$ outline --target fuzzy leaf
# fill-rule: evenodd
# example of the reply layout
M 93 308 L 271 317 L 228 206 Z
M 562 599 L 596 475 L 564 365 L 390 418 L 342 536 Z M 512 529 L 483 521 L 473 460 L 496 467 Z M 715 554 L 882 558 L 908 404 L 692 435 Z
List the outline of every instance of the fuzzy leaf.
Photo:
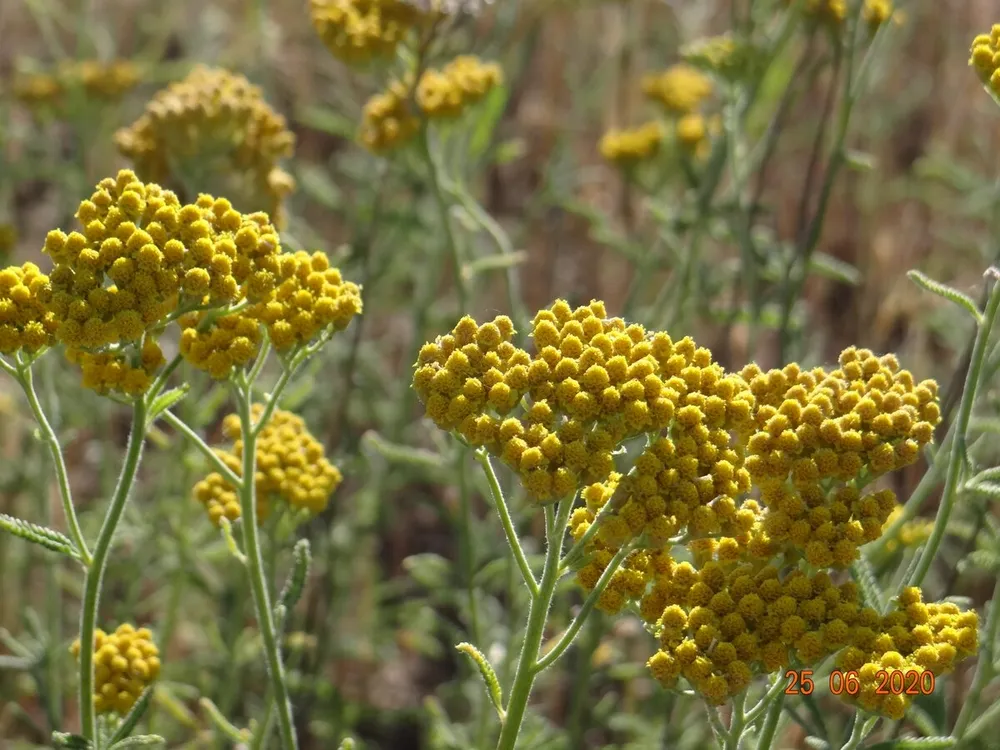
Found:
M 977 481 L 970 480 L 965 486 L 966 490 L 979 494 L 986 495 L 995 498 L 1000 498 L 1000 482 L 979 480 Z
M 972 567 L 995 574 L 1000 575 L 1000 556 L 995 552 L 988 550 L 975 550 L 968 555 L 963 561 L 962 568 Z
M 80 559 L 75 546 L 70 539 L 58 531 L 38 525 L 0 513 L 0 529 L 56 552 L 66 555 L 75 559 Z
M 402 562 L 402 566 L 410 575 L 416 581 L 427 590 L 437 590 L 446 584 L 449 578 L 450 566 L 447 560 L 443 557 L 434 553 L 419 553 L 406 557 Z
M 880 588 L 867 558 L 863 555 L 852 564 L 850 570 L 860 589 L 862 597 L 867 605 L 872 607 L 881 613 L 885 611 L 885 598 Z
M 171 389 L 160 394 L 153 402 L 149 408 L 147 423 L 151 424 L 165 411 L 171 408 L 184 398 L 190 390 L 190 385 L 186 383 L 178 387 Z
M 489 696 L 501 720 L 504 721 L 505 713 L 503 708 L 502 691 L 498 679 L 493 668 L 485 656 L 476 647 L 469 643 L 464 642 L 457 644 L 456 649 L 468 655 L 477 665 L 486 685 Z
M 287 612 L 293 609 L 300 599 L 308 576 L 311 562 L 311 549 L 308 539 L 303 538 L 296 543 L 293 550 L 293 561 L 291 570 L 279 597 L 279 603 L 285 607 Z
M 829 750 L 831 746 L 826 740 L 815 736 L 809 736 L 805 738 L 804 742 L 810 750 Z
M 822 252 L 815 252 L 810 260 L 809 265 L 809 271 L 813 274 L 852 286 L 857 286 L 861 280 L 861 274 L 856 267 L 840 259 Z
M 144 714 L 148 707 L 152 697 L 153 691 L 153 687 L 147 687 L 142 693 L 117 728 L 109 740 L 109 744 L 113 746 L 117 743 L 126 739 L 134 729 Z
M 971 314 L 979 326 L 983 321 L 983 316 L 974 300 L 969 296 L 958 290 L 934 280 L 917 270 L 911 270 L 906 275 L 919 286 L 962 307 Z
M 108 750 L 126 750 L 126 748 L 147 747 L 162 747 L 166 745 L 166 740 L 158 735 L 136 735 L 122 740 L 110 746 Z
M 94 747 L 93 742 L 80 735 L 63 732 L 53 732 L 52 741 L 54 746 L 60 748 L 67 750 L 93 750 Z
M 347 737 L 342 741 L 338 747 L 338 750 L 355 750 L 356 746 L 355 742 L 352 737 Z

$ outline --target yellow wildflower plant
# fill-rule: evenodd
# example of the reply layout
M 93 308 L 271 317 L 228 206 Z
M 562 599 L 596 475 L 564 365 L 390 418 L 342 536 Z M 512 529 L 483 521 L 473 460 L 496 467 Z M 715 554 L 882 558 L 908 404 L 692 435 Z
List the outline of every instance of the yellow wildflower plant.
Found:
M 326 508 L 330 496 L 343 480 L 339 470 L 326 459 L 323 447 L 307 429 L 302 418 L 277 408 L 257 438 L 256 451 L 257 522 L 262 522 L 271 514 L 273 502 L 281 499 L 291 507 L 318 514 Z M 236 491 L 219 472 L 212 472 L 194 487 L 194 497 L 205 506 L 211 522 L 219 526 L 223 517 L 232 522 L 240 517 L 241 509 Z M 239 417 L 230 414 L 223 423 L 223 433 L 235 442 L 231 450 L 216 449 L 216 453 L 236 475 L 240 476 L 242 443 Z M 255 420 L 263 413 L 264 406 L 255 403 L 251 411 Z
M 709 98 L 714 90 L 711 79 L 695 67 L 681 62 L 658 74 L 646 75 L 642 81 L 642 89 L 647 98 L 659 104 L 671 115 L 684 115 L 694 112 L 702 102 Z
M 834 29 L 839 28 L 845 21 L 847 14 L 847 0 L 805 0 L 802 6 L 802 11 L 807 18 L 816 23 L 823 24 Z M 795 0 L 786 0 L 787 5 L 792 5 Z
M 601 301 L 573 309 L 562 299 L 534 316 L 534 355 L 513 345 L 514 326 L 504 315 L 482 325 L 465 316 L 451 332 L 422 347 L 412 382 L 432 422 L 511 467 L 535 503 L 565 500 L 559 511 L 579 551 L 572 566 L 584 591 L 600 590 L 593 606 L 612 614 L 634 606 L 660 643 L 647 665 L 656 679 L 670 689 L 683 677 L 709 704 L 719 705 L 741 693 L 755 677 L 813 665 L 833 655 L 848 669 L 863 670 L 858 705 L 897 719 L 909 704 L 906 696 L 873 699 L 869 666 L 946 672 L 976 650 L 976 615 L 946 603 L 923 605 L 919 588 L 906 589 L 896 610 L 885 615 L 864 604 L 854 582 L 836 584 L 833 577 L 856 560 L 860 546 L 878 538 L 896 503 L 892 491 L 867 489 L 874 479 L 914 462 L 940 419 L 936 383 L 916 380 L 894 357 L 851 347 L 842 352 L 836 369 L 805 369 L 796 364 L 765 372 L 753 364 L 730 374 L 690 338 L 678 340 L 608 316 Z M 614 463 L 630 440 L 645 438 L 627 473 Z M 573 508 L 577 491 L 584 504 Z
M 0 354 L 9 355 L 22 350 L 29 355 L 53 344 L 58 323 L 48 306 L 52 293 L 52 286 L 49 277 L 41 272 L 37 265 L 28 262 L 20 266 L 12 266 L 0 270 Z
M 363 146 L 373 153 L 382 154 L 404 145 L 414 138 L 420 129 L 420 120 L 411 103 L 413 92 L 412 76 L 390 82 L 385 91 L 373 95 L 364 105 L 359 137 Z
M 13 84 L 13 94 L 15 99 L 32 109 L 38 109 L 52 107 L 58 104 L 65 91 L 64 83 L 55 74 L 44 72 L 36 73 L 20 73 L 15 76 Z
M 659 153 L 664 137 L 664 131 L 662 125 L 658 122 L 649 122 L 635 128 L 622 130 L 618 129 L 612 129 L 606 132 L 600 141 L 599 148 L 602 157 L 608 161 L 623 167 L 630 167 L 653 158 Z
M 886 552 L 892 554 L 902 549 L 912 549 L 917 547 L 928 539 L 934 526 L 934 519 L 924 518 L 913 518 L 903 523 L 896 534 L 891 537 L 885 537 L 884 546 Z M 898 520 L 903 513 L 903 505 L 896 505 L 890 513 L 883 526 L 883 536 Z
M 97 714 L 116 713 L 123 716 L 130 710 L 144 690 L 158 678 L 161 666 L 158 649 L 153 640 L 151 631 L 145 627 L 136 629 L 133 625 L 125 623 L 109 634 L 98 628 L 94 634 L 94 703 Z M 71 653 L 79 658 L 81 644 L 79 638 L 71 645 Z
M 1000 41 L 1000 24 L 994 24 L 989 34 L 981 34 L 976 36 L 972 42 L 971 55 L 969 63 L 976 71 L 984 85 L 988 86 L 994 94 L 1000 94 Z
M 419 9 L 405 0 L 310 0 L 310 12 L 313 25 L 327 49 L 334 57 L 350 64 L 361 64 L 375 59 L 392 57 L 400 43 L 417 26 L 423 15 Z
M 459 117 L 466 108 L 479 101 L 502 82 L 502 71 L 497 63 L 484 63 L 478 57 L 471 55 L 461 55 L 451 61 L 440 70 L 431 69 L 423 73 L 416 90 L 416 103 L 427 118 L 434 119 Z
M 261 89 L 242 76 L 226 70 L 198 65 L 182 80 L 171 84 L 156 94 L 147 105 L 144 114 L 130 126 L 119 130 L 114 137 L 119 151 L 132 162 L 142 179 L 163 184 L 181 193 L 190 182 L 199 189 L 227 196 L 242 211 L 266 211 L 280 226 L 284 199 L 294 186 L 294 181 L 277 163 L 292 154 L 295 136 L 288 130 L 285 119 L 265 102 Z
M 120 99 L 141 81 L 140 70 L 136 64 L 128 60 L 117 59 L 107 62 L 93 60 L 73 61 L 60 66 L 59 77 L 69 86 L 79 86 L 86 94 L 88 98 L 105 101 L 115 101 Z

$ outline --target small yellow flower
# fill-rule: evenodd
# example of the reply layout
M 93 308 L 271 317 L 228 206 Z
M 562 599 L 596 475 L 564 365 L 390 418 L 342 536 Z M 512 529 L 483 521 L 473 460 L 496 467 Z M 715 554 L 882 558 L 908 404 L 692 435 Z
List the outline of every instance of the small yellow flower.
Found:
M 647 97 L 663 106 L 670 113 L 676 115 L 688 114 L 696 110 L 700 104 L 712 94 L 713 89 L 712 80 L 695 68 L 686 64 L 678 64 L 657 75 L 646 76 L 642 83 L 643 91 Z
M 600 142 L 599 149 L 602 156 L 609 161 L 624 166 L 630 166 L 651 159 L 659 152 L 663 139 L 663 128 L 658 122 L 650 122 L 636 128 L 624 130 L 613 129 L 604 134 Z
M 94 706 L 97 713 L 116 713 L 123 716 L 128 712 L 145 689 L 156 680 L 160 671 L 159 650 L 153 641 L 151 631 L 145 627 L 136 629 L 132 624 L 124 623 L 110 635 L 99 629 L 95 630 L 94 645 Z M 71 646 L 71 653 L 78 658 L 81 646 L 78 638 Z

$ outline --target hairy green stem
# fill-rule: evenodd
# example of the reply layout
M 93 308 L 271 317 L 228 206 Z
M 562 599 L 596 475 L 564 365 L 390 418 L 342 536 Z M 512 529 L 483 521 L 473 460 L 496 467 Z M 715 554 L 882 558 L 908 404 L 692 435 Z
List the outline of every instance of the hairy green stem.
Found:
M 291 703 L 266 580 L 260 539 L 258 535 L 256 485 L 253 479 L 256 472 L 256 445 L 259 429 L 266 424 L 269 414 L 263 414 L 255 426 L 252 421 L 251 410 L 251 384 L 244 382 L 238 386 L 237 400 L 243 446 L 241 458 L 243 483 L 239 493 L 240 498 L 244 552 L 247 558 L 247 566 L 258 625 L 260 631 L 277 712 L 279 731 L 283 750 L 296 750 L 298 746 L 293 719 Z M 267 406 L 277 401 L 278 391 L 277 386 Z
M 476 452 L 476 457 L 482 466 L 488 480 L 495 505 L 501 520 L 508 543 L 523 579 L 533 598 L 538 595 L 539 585 L 535 579 L 517 535 L 509 510 L 497 477 L 490 460 L 489 455 L 484 449 Z
M 536 671 L 541 672 L 555 662 L 569 647 L 575 639 L 577 634 L 593 610 L 607 586 L 632 548 L 629 544 L 619 550 L 600 576 L 593 590 L 588 594 L 587 598 L 571 624 L 555 645 L 547 651 L 543 657 L 538 660 Z
M 454 266 L 455 284 L 458 297 L 459 309 L 464 312 L 467 308 L 468 296 L 468 286 L 464 271 L 462 259 L 449 212 L 449 208 L 442 185 L 442 167 L 432 145 L 430 129 L 426 124 L 422 127 L 420 140 L 422 153 L 427 165 L 431 189 L 444 233 L 447 247 Z
M 760 750 L 769 750 L 774 742 L 774 738 L 782 713 L 785 694 L 783 689 L 776 694 L 778 695 L 771 700 L 771 704 L 767 712 L 763 726 L 757 740 L 757 748 Z
M 238 488 L 242 485 L 242 479 L 235 474 L 229 467 L 225 465 L 212 448 L 185 422 L 170 411 L 165 409 L 159 416 L 184 435 L 193 446 L 197 448 L 210 463 L 214 469 L 220 473 L 233 487 Z
M 102 582 L 117 527 L 122 516 L 135 480 L 145 442 L 147 404 L 144 399 L 137 399 L 133 406 L 133 413 L 126 454 L 115 491 L 103 522 L 85 578 L 79 637 L 81 646 L 79 660 L 79 694 L 81 718 L 81 734 L 92 741 L 96 738 L 96 721 L 94 699 L 94 640 Z
M 963 470 L 963 464 L 967 451 L 967 434 L 989 340 L 1000 304 L 1000 282 L 997 270 L 992 268 L 987 271 L 993 286 L 982 322 L 977 333 L 954 428 L 955 436 L 949 457 L 944 489 L 933 529 L 912 576 L 906 586 L 920 586 L 929 571 L 943 539 L 956 499 Z
M 725 750 L 738 750 L 746 720 L 744 709 L 746 697 L 745 691 L 734 697 L 733 704 L 732 715 L 724 746 Z
M 573 498 L 565 498 L 559 502 L 557 511 L 550 505 L 545 508 L 546 517 L 551 530 L 547 537 L 547 546 L 541 581 L 537 593 L 533 594 L 529 607 L 528 622 L 506 708 L 503 726 L 496 750 L 514 750 L 535 678 L 538 672 L 537 659 L 543 637 L 548 614 L 558 579 L 559 564 L 565 531 L 573 505 Z
M 38 425 L 42 439 L 48 450 L 54 465 L 60 496 L 67 525 L 71 537 L 80 554 L 80 558 L 85 567 L 89 567 L 92 561 L 91 554 L 82 533 L 74 507 L 67 469 L 59 440 L 42 408 L 35 389 L 31 366 L 18 367 L 16 377 L 24 392 L 35 420 Z

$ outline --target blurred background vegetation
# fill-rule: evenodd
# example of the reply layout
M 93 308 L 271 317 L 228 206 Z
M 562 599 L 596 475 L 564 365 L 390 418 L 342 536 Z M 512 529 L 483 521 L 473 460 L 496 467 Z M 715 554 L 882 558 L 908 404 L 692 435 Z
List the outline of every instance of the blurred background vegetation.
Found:
M 305 0 L 150 2 L 146 0 L 17 0 L 0 4 L 0 250 L 5 263 L 39 262 L 46 232 L 70 225 L 75 207 L 97 181 L 126 165 L 111 141 L 115 130 L 134 121 L 152 94 L 200 62 L 241 72 L 259 86 L 296 136 L 295 155 L 285 166 L 299 184 L 287 203 L 286 246 L 325 249 L 348 278 L 364 284 L 365 316 L 316 359 L 284 405 L 302 415 L 346 477 L 328 511 L 297 532 L 312 539 L 315 563 L 304 600 L 290 618 L 286 648 L 303 747 L 329 748 L 349 734 L 366 748 L 480 748 L 492 718 L 475 671 L 453 648 L 476 622 L 482 647 L 509 681 L 510 660 L 502 659 L 524 618 L 525 601 L 469 456 L 424 423 L 409 390 L 413 345 L 452 328 L 459 314 L 453 292 L 454 270 L 440 260 L 441 229 L 423 166 L 412 154 L 376 158 L 355 143 L 362 105 L 385 84 L 384 70 L 351 70 L 328 55 L 312 26 Z M 914 287 L 904 273 L 913 267 L 979 298 L 983 271 L 998 255 L 997 111 L 966 64 L 970 39 L 1000 18 L 995 2 L 901 2 L 850 123 L 846 167 L 838 174 L 806 281 L 781 332 L 780 274 L 760 276 L 757 336 L 748 323 L 755 299 L 732 291 L 746 271 L 731 235 L 713 228 L 692 263 L 670 334 L 695 336 L 725 366 L 829 363 L 849 344 L 896 352 L 918 378 L 937 377 L 947 395 L 970 344 L 973 326 L 956 311 Z M 478 289 L 463 310 L 481 320 L 509 310 L 506 272 L 512 267 L 524 308 L 533 312 L 560 296 L 577 305 L 598 297 L 619 315 L 639 274 L 649 306 L 632 317 L 651 327 L 657 291 L 677 281 L 680 267 L 652 248 L 651 210 L 634 184 L 601 158 L 597 145 L 607 128 L 635 126 L 647 118 L 638 80 L 677 61 L 683 43 L 729 30 L 751 0 L 589 2 L 562 0 L 499 0 L 454 28 L 454 48 L 500 62 L 507 81 L 447 140 L 443 164 L 468 201 L 451 213 Z M 208 698 L 239 727 L 261 714 L 265 683 L 247 587 L 220 537 L 190 494 L 205 465 L 170 432 L 155 431 L 107 578 L 99 623 L 150 623 L 164 652 L 164 671 L 149 723 L 177 748 L 232 745 L 199 698 Z M 704 747 L 709 735 L 701 709 L 658 688 L 644 670 L 651 639 L 635 621 L 593 619 L 570 655 L 542 677 L 523 747 Z M 0 653 L 28 660 L 0 666 L 0 748 L 45 746 L 53 727 L 74 727 L 72 662 L 67 649 L 75 631 L 81 578 L 61 561 L 0 535 Z M 828 99 L 840 81 L 822 55 L 804 33 L 775 60 L 744 125 L 753 141 L 762 137 L 777 110 L 785 111 L 768 168 L 751 176 L 759 207 L 753 229 L 763 245 L 779 249 L 803 233 L 828 154 L 813 145 L 833 121 Z M 46 407 L 57 419 L 86 533 L 92 538 L 114 481 L 128 428 L 127 415 L 81 388 L 73 372 L 52 356 L 44 361 Z M 44 453 L 16 388 L 0 380 L 0 511 L 59 526 L 61 517 Z M 68 96 L 47 107 L 33 102 L 17 83 L 69 60 L 132 60 L 138 85 L 117 97 Z M 991 575 L 959 568 L 992 518 L 984 507 L 963 509 L 945 546 L 929 599 L 964 595 L 980 606 L 992 587 Z M 218 442 L 228 393 L 198 376 L 183 416 Z M 973 666 L 968 664 L 920 710 L 954 717 Z M 278 520 L 272 530 L 271 563 L 285 571 L 292 530 Z M 816 716 L 802 706 L 780 747 L 798 747 Z M 920 479 L 923 463 L 893 479 L 902 502 Z M 553 620 L 562 621 L 580 596 L 568 581 Z M 414 301 L 422 283 L 434 284 L 436 304 L 425 310 Z M 850 711 L 841 704 L 826 717 L 835 736 Z M 904 561 L 888 554 L 880 563 L 889 574 Z M 467 513 L 473 518 L 471 539 L 457 532 Z M 480 203 L 497 226 L 472 215 Z M 994 382 L 985 396 L 992 410 L 998 396 Z

